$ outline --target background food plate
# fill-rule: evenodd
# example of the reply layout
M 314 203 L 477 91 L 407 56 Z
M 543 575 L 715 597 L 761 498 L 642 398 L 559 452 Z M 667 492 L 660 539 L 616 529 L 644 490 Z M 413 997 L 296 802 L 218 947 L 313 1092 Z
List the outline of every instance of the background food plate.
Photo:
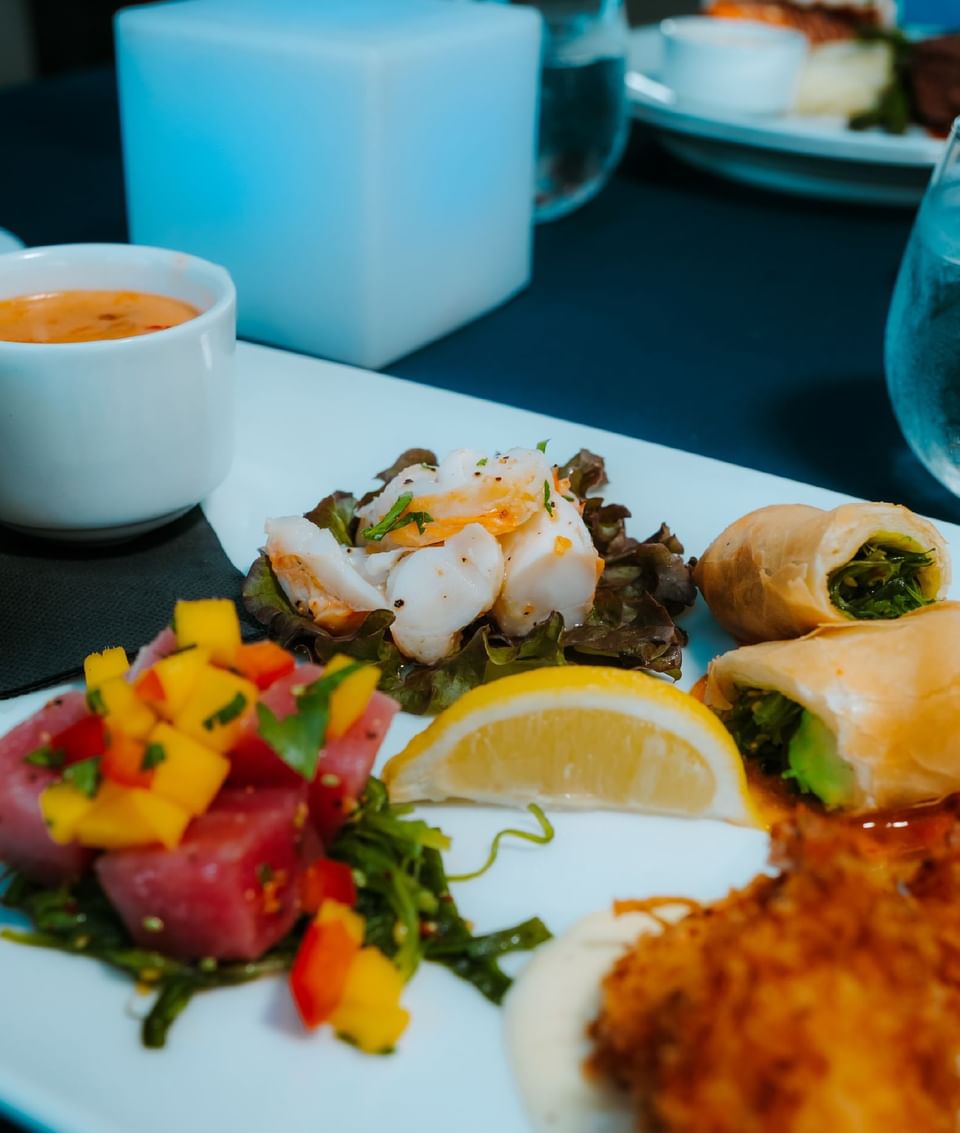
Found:
M 414 1019 L 396 1054 L 381 1059 L 362 1055 L 326 1034 L 305 1035 L 281 980 L 200 995 L 175 1025 L 167 1049 L 153 1053 L 140 1048 L 135 1016 L 144 1006 L 125 979 L 90 961 L 0 942 L 0 1108 L 22 1123 L 63 1133 L 170 1133 L 174 1130 L 305 1133 L 360 1133 L 386 1127 L 399 1133 L 445 1128 L 471 1133 L 527 1128 L 503 1049 L 501 1013 L 446 971 L 428 966 L 418 973 L 405 994 Z M 302 512 L 335 487 L 360 491 L 406 447 L 503 449 L 550 438 L 548 454 L 562 460 L 585 445 L 606 457 L 612 483 L 605 493 L 633 509 L 630 531 L 643 538 L 666 519 L 692 554 L 700 553 L 722 527 L 747 510 L 779 501 L 833 506 L 844 498 L 826 491 L 568 422 L 262 347 L 239 346 L 239 451 L 233 471 L 204 507 L 230 558 L 244 571 L 258 551 L 265 516 Z M 462 910 L 483 932 L 539 913 L 556 933 L 616 897 L 668 894 L 710 899 L 747 880 L 765 863 L 766 836 L 723 824 L 604 813 L 555 814 L 557 837 L 549 847 L 507 845 L 492 872 L 455 890 Z M 423 810 L 455 838 L 448 862 L 454 872 L 480 864 L 495 830 L 525 818 L 493 807 L 441 806 Z M 685 658 L 684 688 L 730 643 L 699 603 L 684 622 L 692 637 Z M 4 731 L 41 704 L 49 692 L 0 703 L 0 730 Z M 425 722 L 405 715 L 397 720 L 383 747 L 381 761 L 397 751 Z M 942 524 L 955 556 L 960 557 L 960 529 Z
M 851 131 L 842 118 L 796 116 L 762 117 L 731 114 L 700 107 L 692 110 L 672 101 L 672 93 L 659 82 L 661 43 L 657 27 L 643 27 L 630 32 L 627 85 L 634 118 L 656 128 L 666 149 L 694 166 L 734 180 L 792 194 L 870 204 L 913 205 L 921 199 L 933 166 L 943 151 L 944 144 L 917 126 L 901 137 L 877 131 Z

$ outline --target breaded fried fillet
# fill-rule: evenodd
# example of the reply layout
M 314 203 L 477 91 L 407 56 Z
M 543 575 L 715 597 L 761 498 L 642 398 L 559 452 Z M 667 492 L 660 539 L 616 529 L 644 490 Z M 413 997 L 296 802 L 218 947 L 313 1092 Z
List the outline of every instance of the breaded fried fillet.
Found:
M 960 1100 L 957 1060 L 960 1048 L 960 849 L 942 846 L 923 866 L 887 868 L 862 853 L 854 836 L 831 820 L 806 814 L 775 831 L 774 862 L 783 869 L 778 877 L 761 876 L 745 889 L 637 941 L 604 980 L 601 1013 L 590 1029 L 596 1046 L 593 1068 L 631 1093 L 640 1128 L 668 1133 L 871 1133 L 882 1129 L 926 1133 L 956 1133 Z

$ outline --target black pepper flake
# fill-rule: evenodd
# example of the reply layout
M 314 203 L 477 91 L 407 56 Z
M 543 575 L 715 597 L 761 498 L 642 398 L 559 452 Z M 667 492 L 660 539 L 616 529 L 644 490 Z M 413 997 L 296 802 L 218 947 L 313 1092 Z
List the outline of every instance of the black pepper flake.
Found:
M 393 602 L 394 608 L 399 609 L 403 607 L 405 603 L 402 598 L 398 598 Z

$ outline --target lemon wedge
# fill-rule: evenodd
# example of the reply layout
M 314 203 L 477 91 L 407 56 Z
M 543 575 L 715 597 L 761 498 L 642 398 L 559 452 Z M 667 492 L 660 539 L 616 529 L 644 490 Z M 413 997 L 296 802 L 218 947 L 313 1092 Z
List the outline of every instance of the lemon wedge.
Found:
M 657 678 L 639 672 L 591 666 L 562 666 L 516 674 L 470 691 L 442 713 L 387 764 L 382 775 L 394 802 L 437 801 L 451 798 L 518 806 L 534 802 L 554 807 L 616 809 L 659 814 L 719 818 L 746 825 L 763 825 L 748 790 L 742 759 L 730 735 L 711 711 L 688 694 Z

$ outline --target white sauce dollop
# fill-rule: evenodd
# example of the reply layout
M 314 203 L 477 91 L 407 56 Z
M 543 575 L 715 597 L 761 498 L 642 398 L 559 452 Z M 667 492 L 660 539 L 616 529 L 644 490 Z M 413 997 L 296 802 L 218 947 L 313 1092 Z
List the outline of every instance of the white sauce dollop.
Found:
M 523 1104 L 537 1133 L 637 1133 L 636 1121 L 627 1096 L 605 1083 L 586 1077 L 583 1066 L 592 1049 L 585 1031 L 600 1009 L 602 979 L 627 947 L 642 933 L 661 931 L 657 920 L 647 913 L 633 912 L 617 916 L 611 911 L 599 911 L 579 920 L 564 934 L 537 949 L 510 990 L 505 1003 L 505 1038 L 508 1056 Z M 666 906 L 657 912 L 667 920 L 677 919 L 687 911 L 683 906 Z

